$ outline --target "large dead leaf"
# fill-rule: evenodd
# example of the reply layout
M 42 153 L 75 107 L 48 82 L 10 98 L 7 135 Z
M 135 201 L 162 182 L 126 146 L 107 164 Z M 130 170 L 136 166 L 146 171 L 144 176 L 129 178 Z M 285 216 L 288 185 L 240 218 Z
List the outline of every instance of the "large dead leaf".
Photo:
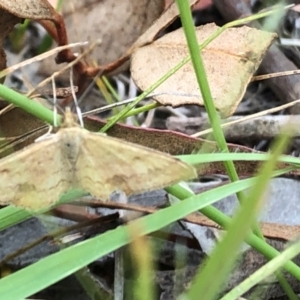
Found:
M 215 105 L 223 117 L 228 117 L 233 113 L 244 94 L 246 88 L 253 74 L 257 69 L 266 51 L 277 34 L 262 31 L 245 26 L 238 28 L 229 28 L 214 40 L 202 51 L 202 55 L 206 69 L 208 79 Z M 186 39 L 183 30 L 181 29 L 164 36 L 150 45 L 138 49 L 132 54 L 131 69 L 131 73 L 134 80 L 137 85 L 141 90 L 145 90 L 153 84 L 188 55 L 188 49 L 186 43 Z M 191 62 L 189 62 L 157 88 L 155 92 L 164 94 L 153 98 L 163 105 L 170 105 L 175 107 L 187 104 L 203 105 L 203 101 L 194 72 Z M 200 45 L 214 32 L 219 28 L 214 24 L 207 24 L 196 29 L 197 38 Z
M 137 48 L 153 42 L 154 40 L 159 34 L 163 30 L 170 24 L 179 16 L 179 11 L 177 6 L 175 2 L 171 1 L 172 3 L 154 23 L 137 39 L 130 49 L 129 48 L 128 54 L 131 55 L 132 51 Z M 200 0 L 189 0 L 189 3 L 192 9 Z
M 145 0 L 141 1 L 122 1 L 121 5 L 114 5 L 113 0 L 102 1 L 101 3 L 94 0 L 81 1 L 65 2 L 63 9 L 64 18 L 68 28 L 68 33 L 71 41 L 86 41 L 84 40 L 94 41 L 100 38 L 102 42 L 101 44 L 91 57 L 99 64 L 99 68 L 93 68 L 93 72 L 89 73 L 91 76 L 95 76 L 99 73 L 104 74 L 118 73 L 129 68 L 128 61 L 134 49 L 150 43 L 156 38 L 158 34 L 168 26 L 179 14 L 176 3 L 172 0 L 172 4 L 163 11 L 165 2 L 156 0 L 149 3 Z M 58 70 L 50 60 L 45 60 L 42 64 L 40 69 L 43 74 L 48 75 Z M 192 7 L 201 0 L 189 0 L 190 6 Z M 87 20 L 83 26 L 78 26 L 83 20 Z M 122 11 L 121 18 L 119 12 Z
M 129 68 L 129 59 L 134 49 L 152 42 L 159 33 L 178 16 L 179 13 L 175 1 L 163 12 L 164 6 L 164 1 L 155 0 L 148 3 L 147 1 L 123 1 L 121 5 L 117 5 L 111 0 L 102 1 L 101 3 L 94 0 L 87 0 L 84 2 L 65 2 L 65 6 L 63 12 L 69 31 L 72 40 L 85 40 L 94 41 L 99 38 L 103 41 L 91 58 L 98 63 L 97 67 L 91 67 L 91 61 L 85 60 L 85 65 L 80 62 L 75 67 L 76 79 L 76 83 L 79 87 L 79 94 L 81 94 L 87 85 L 87 77 L 94 77 L 100 74 L 117 74 Z M 58 70 L 58 67 L 53 64 L 53 61 L 48 59 L 43 61 L 40 67 L 40 73 L 48 77 Z M 56 59 L 57 62 L 71 62 L 75 57 L 71 52 L 60 55 L 60 59 Z M 62 83 L 68 81 L 69 74 L 65 72 L 59 76 Z M 199 0 L 189 0 L 190 6 L 193 7 Z M 43 24 L 49 32 L 49 26 L 43 20 Z M 58 40 L 54 33 L 51 35 Z M 82 24 L 84 21 L 84 26 L 77 26 Z
M 142 128 L 123 125 L 119 124 L 116 124 L 106 132 L 108 135 L 122 139 L 126 141 L 139 144 L 156 150 L 174 155 L 190 154 L 190 153 L 205 149 L 205 153 L 211 153 L 220 151 L 220 150 L 216 142 L 211 141 L 198 138 L 194 138 L 190 136 L 167 130 L 161 130 L 149 128 Z M 208 174 L 227 174 L 227 172 L 223 161 L 218 161 L 205 164 L 200 164 L 195 166 L 199 175 Z M 261 161 L 235 161 L 234 164 L 238 174 L 242 176 L 249 176 L 255 174 L 261 165 Z M 84 119 L 86 129 L 93 131 L 97 131 L 107 123 L 94 116 L 90 116 Z M 228 143 L 228 148 L 231 153 L 252 153 L 253 149 L 243 146 Z M 281 162 L 276 165 L 278 169 L 289 167 L 291 165 Z M 291 175 L 299 175 L 300 171 L 296 169 L 288 173 Z
M 92 43 L 99 39 L 101 40 L 101 45 L 98 46 L 89 58 L 101 65 L 105 65 L 114 61 L 121 57 L 132 44 L 136 41 L 139 36 L 143 34 L 152 23 L 160 16 L 164 9 L 164 1 L 158 0 L 149 1 L 145 0 L 136 0 L 118 1 L 116 5 L 116 0 L 105 0 L 101 1 L 95 0 L 78 0 L 74 1 L 64 1 L 63 4 L 62 12 L 67 29 L 69 41 L 88 41 Z M 57 69 L 53 64 L 53 60 L 46 60 L 41 67 L 41 72 L 47 75 Z
M 161 130 L 146 128 L 141 128 L 117 124 L 108 130 L 107 135 L 114 137 L 173 155 L 178 155 L 189 154 L 195 151 L 205 148 L 207 153 L 220 151 L 216 143 L 212 141 L 205 140 L 200 138 L 194 138 L 187 135 L 167 130 Z M 0 116 L 0 158 L 4 157 L 33 143 L 39 137 L 47 132 L 50 128 L 44 122 L 19 108 L 15 107 L 4 114 Z M 239 175 L 244 176 L 252 175 L 257 171 L 261 164 L 259 161 L 236 161 L 235 166 Z M 201 164 L 196 167 L 199 174 L 227 174 L 223 162 L 214 162 L 206 164 Z M 97 131 L 107 123 L 94 116 L 89 116 L 84 119 L 86 129 L 93 131 Z M 233 144 L 228 144 L 229 151 L 236 153 L 250 153 L 254 151 L 250 148 Z M 283 168 L 291 166 L 286 163 L 278 163 L 277 168 Z M 299 175 L 299 169 L 288 173 L 291 175 Z
M 174 1 L 169 1 L 171 3 L 164 12 L 160 15 L 158 19 L 153 22 L 149 28 L 140 36 L 138 38 L 131 46 L 121 57 L 110 64 L 105 66 L 101 66 L 101 71 L 102 69 L 104 74 L 108 74 L 112 71 L 116 73 L 120 72 L 128 68 L 128 61 L 132 53 L 136 48 L 152 43 L 159 34 L 170 24 L 178 17 L 179 13 L 177 5 Z M 201 0 L 189 0 L 189 2 L 191 9 Z M 118 66 L 119 68 L 115 70 Z

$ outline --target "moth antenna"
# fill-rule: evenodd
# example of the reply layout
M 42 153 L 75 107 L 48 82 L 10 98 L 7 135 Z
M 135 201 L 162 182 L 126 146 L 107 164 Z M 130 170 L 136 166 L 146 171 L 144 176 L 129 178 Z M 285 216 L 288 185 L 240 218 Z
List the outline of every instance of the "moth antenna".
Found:
M 78 104 L 77 98 L 74 87 L 73 78 L 73 67 L 71 67 L 70 70 L 70 82 L 71 92 L 73 97 L 76 110 L 76 111 L 81 128 L 82 127 L 84 127 L 83 119 L 82 116 L 82 112 Z
M 57 121 L 57 98 L 56 89 L 55 78 L 53 75 L 52 80 L 53 97 L 53 113 L 54 127 L 57 127 L 58 122 Z
M 53 129 L 53 126 L 49 125 L 49 127 L 48 131 L 44 134 L 35 139 L 35 142 L 38 142 L 46 139 L 53 134 L 51 134 L 51 133 Z

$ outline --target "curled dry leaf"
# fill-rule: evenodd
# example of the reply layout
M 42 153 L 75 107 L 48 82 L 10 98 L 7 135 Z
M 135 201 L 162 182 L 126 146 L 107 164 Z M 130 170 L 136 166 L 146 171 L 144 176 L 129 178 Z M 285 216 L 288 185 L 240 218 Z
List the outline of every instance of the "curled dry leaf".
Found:
M 61 15 L 57 13 L 50 3 L 46 0 L 0 0 L 0 28 L 2 33 L 0 39 L 0 71 L 6 67 L 6 63 L 5 54 L 2 48 L 3 40 L 7 34 L 11 31 L 14 25 L 21 22 L 25 18 L 33 20 L 36 20 L 43 25 L 60 47 L 68 44 L 68 40 L 64 21 Z M 71 50 L 67 48 L 59 52 L 56 58 L 56 63 L 69 62 L 75 61 L 76 57 Z M 74 66 L 75 73 L 78 77 L 78 81 L 83 81 L 89 71 L 87 67 L 82 62 L 77 62 Z
M 4 10 L 11 13 L 11 14 L 23 19 L 27 18 L 28 19 L 38 20 L 39 19 L 48 19 L 52 20 L 55 19 L 55 11 L 52 7 L 47 0 L 0 0 L 0 7 Z
M 202 55 L 206 69 L 207 75 L 215 105 L 223 117 L 228 117 L 233 113 L 244 94 L 246 88 L 253 74 L 257 69 L 265 53 L 277 34 L 274 34 L 245 26 L 238 28 L 231 28 L 227 29 L 202 50 Z M 138 49 L 132 54 L 131 69 L 132 77 L 137 85 L 141 90 L 145 90 L 153 84 L 181 61 L 189 54 L 184 33 L 182 29 L 180 29 L 164 36 L 150 45 Z M 176 107 L 187 104 L 203 105 L 203 100 L 201 95 L 191 62 L 189 62 L 156 89 L 155 93 L 162 93 L 162 95 L 153 98 L 163 105 L 169 105 Z M 200 44 L 212 35 L 219 27 L 214 24 L 207 24 L 207 25 L 196 28 L 197 39 Z
M 6 57 L 2 47 L 3 41 L 13 28 L 15 24 L 20 23 L 25 19 L 38 20 L 42 23 L 52 36 L 55 38 L 59 45 L 63 45 L 68 44 L 64 23 L 61 17 L 49 3 L 47 0 L 0 0 L 0 48 L 0 70 L 3 70 L 6 66 Z M 68 49 L 60 52 L 58 56 L 58 61 L 63 60 L 71 60 L 74 58 Z
M 3 49 L 3 43 L 5 38 L 11 31 L 15 25 L 15 24 L 19 23 L 23 20 L 19 18 L 0 8 L 0 33 L 1 31 L 0 38 L 0 71 L 6 68 L 6 57 L 5 53 Z

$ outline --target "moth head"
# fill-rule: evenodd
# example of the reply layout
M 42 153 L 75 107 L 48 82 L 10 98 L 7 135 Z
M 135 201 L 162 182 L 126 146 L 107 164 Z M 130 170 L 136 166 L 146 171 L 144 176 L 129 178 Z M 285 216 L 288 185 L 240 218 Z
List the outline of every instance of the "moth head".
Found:
M 61 127 L 62 128 L 79 127 L 78 121 L 78 117 L 74 114 L 71 111 L 69 107 L 67 107 L 65 111 L 64 118 L 63 116 L 63 121 Z

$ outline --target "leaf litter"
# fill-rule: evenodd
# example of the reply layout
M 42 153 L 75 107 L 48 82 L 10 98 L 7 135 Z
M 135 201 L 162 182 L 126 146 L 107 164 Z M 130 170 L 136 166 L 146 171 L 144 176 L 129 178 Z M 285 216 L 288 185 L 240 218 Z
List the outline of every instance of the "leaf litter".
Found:
M 249 56 L 245 55 L 244 54 L 246 53 L 242 53 L 242 55 L 238 56 L 241 60 L 248 59 L 249 59 Z M 144 133 L 148 135 L 147 131 L 148 133 L 149 131 L 149 140 L 151 140 L 151 136 L 153 136 L 153 132 L 150 131 L 152 130 L 145 130 Z M 229 110 L 233 108 L 227 108 L 227 111 L 225 107 L 224 113 L 230 114 L 233 113 Z M 240 100 L 241 99 L 235 99 L 233 106 L 237 104 Z M 184 140 L 183 137 L 181 141 L 182 143 L 182 149 L 186 149 L 184 147 Z M 245 80 L 245 85 L 247 85 L 247 80 Z M 163 138 L 163 134 L 159 134 L 161 135 L 161 138 Z M 246 62 L 246 64 L 250 69 L 252 68 L 248 66 Z M 120 130 L 121 134 L 122 134 L 122 129 L 121 132 Z M 241 95 L 243 92 L 242 90 Z M 252 77 L 249 75 L 248 75 L 248 76 Z M 135 50 L 138 51 L 140 50 Z M 245 88 L 244 86 L 243 89 Z M 217 50 L 216 52 L 218 52 Z M 251 58 L 251 54 L 250 57 Z M 251 59 L 249 60 L 251 61 Z M 190 94 L 192 94 L 191 92 Z M 238 92 L 237 94 L 239 94 Z M 263 53 L 262 54 L 263 56 Z
M 244 94 L 247 86 L 258 67 L 265 53 L 277 35 L 244 26 L 243 27 L 226 29 L 223 33 L 206 46 L 202 51 L 202 55 L 211 91 L 215 106 L 220 112 L 223 117 L 227 117 L 234 113 Z M 188 55 L 188 50 L 184 33 L 182 29 L 178 29 L 177 31 L 167 34 L 150 45 L 139 48 L 133 53 L 131 61 L 131 74 L 133 79 L 139 88 L 144 91 L 181 61 Z M 154 92 L 163 94 L 153 98 L 161 104 L 176 107 L 189 104 L 203 105 L 203 100 L 194 74 L 194 70 L 191 62 L 189 62 L 159 86 Z M 197 28 L 196 29 L 197 38 L 200 45 L 213 34 L 219 27 L 213 24 L 208 24 Z M 144 64 L 147 64 L 147 68 L 140 67 Z

